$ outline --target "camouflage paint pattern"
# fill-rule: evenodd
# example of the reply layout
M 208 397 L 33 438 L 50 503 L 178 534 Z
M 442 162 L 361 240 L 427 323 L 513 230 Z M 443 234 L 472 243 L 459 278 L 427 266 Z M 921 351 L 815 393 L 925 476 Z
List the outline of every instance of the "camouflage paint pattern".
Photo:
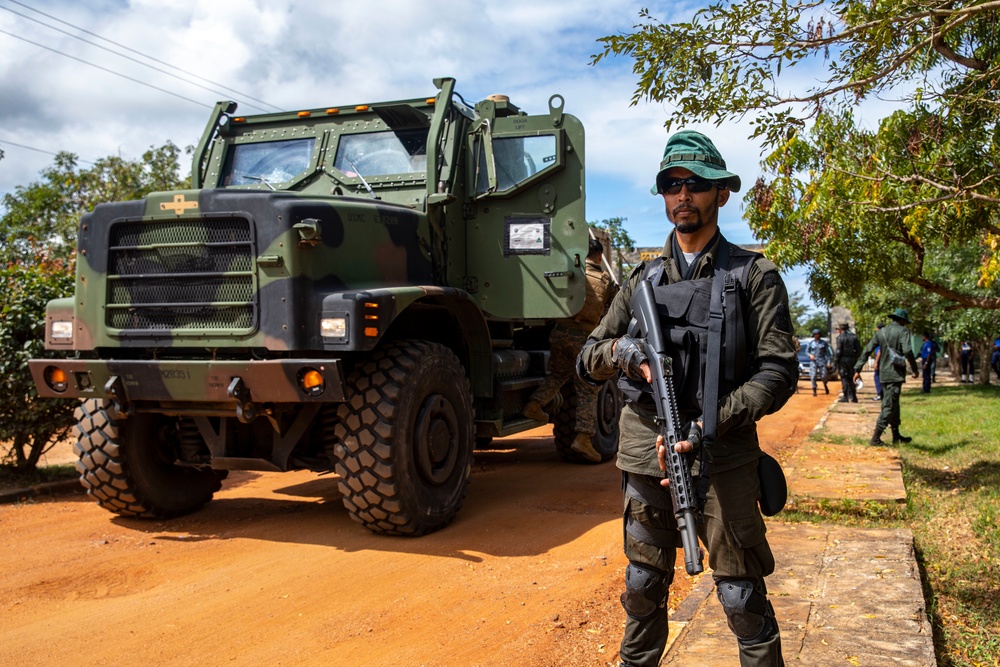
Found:
M 56 362 L 33 360 L 30 365 L 41 394 L 101 399 L 110 378 L 119 378 L 130 400 L 204 402 L 229 401 L 226 378 L 242 377 L 255 401 L 317 402 L 343 400 L 344 369 L 386 339 L 410 337 L 441 341 L 456 352 L 469 373 L 475 397 L 491 398 L 495 391 L 490 326 L 531 331 L 543 328 L 546 320 L 574 316 L 584 302 L 584 263 L 588 242 L 584 205 L 584 131 L 578 119 L 562 111 L 562 97 L 550 98 L 548 113 L 529 116 L 507 102 L 483 101 L 473 109 L 452 95 L 454 81 L 439 80 L 440 95 L 431 98 L 238 117 L 232 103 L 218 103 L 193 159 L 193 190 L 153 193 L 144 200 L 101 204 L 80 220 L 75 295 L 49 303 L 47 346 L 54 350 L 76 350 L 79 358 L 59 365 L 70 374 L 69 388 L 56 395 L 44 380 L 45 369 Z M 410 161 L 397 169 L 368 167 L 388 157 L 377 149 L 357 163 L 340 156 L 349 144 L 372 137 L 390 140 L 410 151 Z M 237 150 L 265 151 L 273 146 L 296 146 L 298 159 L 243 172 L 234 167 Z M 322 371 L 327 390 L 320 397 L 304 396 L 297 377 L 305 366 Z M 348 334 L 337 339 L 320 336 L 320 319 L 344 317 Z M 72 322 L 72 340 L 51 338 L 54 321 Z

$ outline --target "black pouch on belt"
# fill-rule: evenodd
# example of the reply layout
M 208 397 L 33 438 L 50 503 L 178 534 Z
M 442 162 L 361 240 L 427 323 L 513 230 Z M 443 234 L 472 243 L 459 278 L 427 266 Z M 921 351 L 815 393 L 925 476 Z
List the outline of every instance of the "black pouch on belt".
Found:
M 760 483 L 760 497 L 759 504 L 762 514 L 766 516 L 773 516 L 782 510 L 787 500 L 787 483 L 779 463 L 771 456 L 765 453 L 758 460 L 758 475 Z

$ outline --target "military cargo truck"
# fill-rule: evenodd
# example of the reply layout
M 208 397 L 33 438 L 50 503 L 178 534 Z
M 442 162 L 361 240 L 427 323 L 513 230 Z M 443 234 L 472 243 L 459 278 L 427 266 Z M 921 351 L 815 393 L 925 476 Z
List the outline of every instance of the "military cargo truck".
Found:
M 123 516 L 165 518 L 191 512 L 210 500 L 229 470 L 337 472 L 344 505 L 353 518 L 375 532 L 417 536 L 444 527 L 454 518 L 466 494 L 474 446 L 541 425 L 519 414 L 546 371 L 550 322 L 579 312 L 584 300 L 588 233 L 584 204 L 584 129 L 554 94 L 545 113 L 530 116 L 500 95 L 469 106 L 456 91 L 454 79 L 438 79 L 435 97 L 239 116 L 234 102 L 218 102 L 194 154 L 190 191 L 152 193 L 143 200 L 101 204 L 80 220 L 75 295 L 50 302 L 47 309 L 47 350 L 73 352 L 68 359 L 32 359 L 30 366 L 40 395 L 80 399 L 77 450 L 82 483 L 101 506 Z M 606 461 L 616 452 L 620 396 L 611 382 L 601 390 L 594 445 Z M 575 461 L 571 386 L 554 418 L 556 447 L 563 460 Z

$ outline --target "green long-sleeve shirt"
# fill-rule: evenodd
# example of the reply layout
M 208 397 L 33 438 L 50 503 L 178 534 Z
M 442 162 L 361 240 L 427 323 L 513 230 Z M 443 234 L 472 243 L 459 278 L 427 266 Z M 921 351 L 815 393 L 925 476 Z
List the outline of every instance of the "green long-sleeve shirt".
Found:
M 917 373 L 917 366 L 911 346 L 911 334 L 906 327 L 893 320 L 880 330 L 876 332 L 863 351 L 861 356 L 855 364 L 855 372 L 860 372 L 868 358 L 874 353 L 875 349 L 883 345 L 887 345 L 905 357 L 913 373 Z M 883 346 L 879 359 L 879 378 L 881 382 L 886 383 L 905 382 L 905 372 L 901 372 L 893 366 Z
M 755 423 L 772 408 L 777 386 L 788 386 L 797 379 L 797 342 L 793 334 L 786 289 L 775 264 L 760 256 L 750 270 L 745 287 L 749 303 L 747 310 L 748 352 L 752 358 L 748 379 L 727 394 L 719 397 L 717 439 L 709 453 L 715 470 L 724 470 L 741 465 L 761 456 Z M 641 265 L 630 276 L 612 303 L 607 314 L 592 333 L 580 356 L 580 370 L 585 377 L 597 382 L 609 379 L 617 373 L 611 362 L 613 342 L 626 333 L 632 317 L 630 304 L 633 293 L 642 275 Z M 625 471 L 662 477 L 655 454 L 656 428 L 652 406 L 630 404 L 622 411 L 618 466 Z M 692 275 L 693 279 L 712 277 L 721 234 L 706 252 L 696 260 Z M 683 280 L 673 255 L 672 231 L 664 246 L 664 282 L 670 284 Z

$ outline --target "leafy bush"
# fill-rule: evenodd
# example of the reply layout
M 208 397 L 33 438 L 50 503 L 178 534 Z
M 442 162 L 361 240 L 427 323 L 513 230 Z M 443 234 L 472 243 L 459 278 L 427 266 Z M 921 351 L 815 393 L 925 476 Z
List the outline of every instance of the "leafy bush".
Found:
M 0 455 L 3 463 L 25 470 L 33 469 L 48 446 L 65 437 L 73 422 L 73 410 L 78 402 L 68 399 L 45 399 L 38 396 L 27 365 L 28 358 L 56 356 L 44 349 L 45 323 L 45 306 L 49 299 L 73 294 L 74 281 L 73 260 L 53 259 L 43 250 L 40 256 L 0 266 L 0 444 Z

